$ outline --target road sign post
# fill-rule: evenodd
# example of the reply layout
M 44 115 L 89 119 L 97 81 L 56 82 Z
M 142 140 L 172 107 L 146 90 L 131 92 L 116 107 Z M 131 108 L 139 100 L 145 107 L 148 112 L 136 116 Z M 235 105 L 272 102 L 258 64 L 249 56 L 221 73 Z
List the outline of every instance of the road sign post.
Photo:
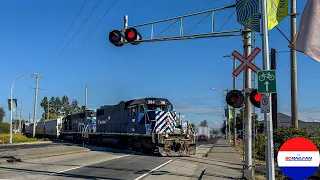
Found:
M 276 71 L 274 70 L 266 70 L 264 71 L 259 71 L 258 74 L 258 93 L 263 94 L 272 93 L 276 93 Z

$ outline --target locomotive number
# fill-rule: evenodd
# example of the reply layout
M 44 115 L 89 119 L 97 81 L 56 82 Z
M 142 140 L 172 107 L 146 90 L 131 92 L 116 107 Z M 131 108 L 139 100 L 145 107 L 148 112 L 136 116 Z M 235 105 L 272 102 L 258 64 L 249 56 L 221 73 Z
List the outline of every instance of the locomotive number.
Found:
M 155 101 L 153 100 L 148 100 L 148 104 L 155 104 Z

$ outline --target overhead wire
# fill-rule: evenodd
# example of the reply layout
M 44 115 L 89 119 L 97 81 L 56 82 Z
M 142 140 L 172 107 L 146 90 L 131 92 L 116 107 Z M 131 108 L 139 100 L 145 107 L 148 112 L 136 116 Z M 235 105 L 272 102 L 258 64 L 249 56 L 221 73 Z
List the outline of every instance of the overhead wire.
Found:
M 111 9 L 116 2 L 116 0 L 115 0 L 113 4 L 111 6 L 102 17 L 96 25 L 86 37 L 77 47 L 73 52 L 66 60 L 80 47 L 84 42 L 92 33 L 95 29 L 102 21 L 107 14 Z M 94 45 L 77 61 L 79 62 L 81 60 L 94 49 L 95 46 L 96 48 L 96 45 Z M 103 43 L 102 42 L 101 46 L 98 47 L 100 48 L 95 49 L 98 51 L 107 44 Z M 53 83 L 55 83 L 60 80 L 63 76 L 63 75 L 61 76 L 54 81 Z M 134 6 L 130 6 L 132 7 L 126 12 L 126 14 L 130 12 Z M 135 2 L 137 3 L 140 1 L 138 0 Z M 61 64 L 56 67 L 56 68 L 60 66 Z M 122 19 L 121 17 L 120 21 Z
M 75 22 L 79 16 L 82 11 L 82 10 L 84 7 L 87 1 L 88 0 L 85 0 L 81 7 L 81 8 L 78 13 L 69 27 L 67 31 L 60 42 L 59 43 L 49 57 L 44 63 L 45 64 L 46 64 L 57 50 L 60 46 L 63 41 L 66 37 L 69 32 L 73 26 Z
M 171 47 L 173 45 L 171 45 L 169 46 L 159 53 L 151 58 L 149 60 L 153 59 L 158 56 L 165 51 Z M 149 51 L 145 52 L 143 55 L 132 61 L 126 64 L 131 64 L 135 62 L 145 55 L 145 54 L 151 50 L 150 48 Z M 116 73 L 125 69 L 125 67 L 128 67 L 126 66 L 124 67 L 123 67 L 117 71 L 112 74 L 111 76 L 115 75 Z M 178 20 L 176 21 L 170 25 L 167 29 L 164 30 L 166 30 L 171 26 L 175 24 Z M 156 43 L 158 46 L 163 42 L 160 42 Z M 191 21 L 187 21 L 186 23 L 185 21 L 183 25 L 187 24 L 187 23 Z M 133 68 L 135 69 L 141 66 L 141 65 L 142 64 L 138 65 L 138 67 Z M 206 5 L 205 7 L 200 10 L 201 11 L 207 6 L 209 5 Z M 99 83 L 100 81 L 98 80 L 95 84 Z M 199 25 L 199 23 L 195 25 L 195 27 Z M 207 15 L 204 19 L 208 17 Z M 148 60 L 143 61 L 145 62 Z M 210 3 L 211 4 L 213 1 Z M 197 9 L 200 7 L 196 8 Z M 109 75 L 108 77 L 110 77 Z M 101 79 L 100 77 L 99 79 Z
M 201 24 L 202 21 L 203 23 L 202 25 L 210 19 L 208 19 L 204 22 L 203 22 L 208 16 L 208 15 L 206 16 L 195 25 L 194 26 L 191 30 L 190 33 L 192 33 L 197 27 L 198 26 Z M 172 44 L 170 45 L 162 51 L 151 58 L 150 59 L 146 59 L 145 61 L 142 62 L 146 62 L 151 60 L 158 56 L 167 50 L 172 46 Z M 131 71 L 134 70 L 135 70 L 143 65 L 143 63 L 140 64 L 132 69 Z M 220 28 L 219 30 L 226 24 L 225 22 Z M 106 82 L 111 82 L 112 80 L 116 80 L 114 79 L 112 79 Z M 130 71 L 127 71 L 127 73 L 125 73 L 125 75 L 129 73 Z M 231 20 L 230 19 L 229 17 L 227 21 Z M 189 22 L 188 20 L 184 25 Z M 125 68 L 123 68 L 119 71 L 121 71 Z M 96 84 L 100 82 L 99 80 Z M 116 73 L 111 74 L 113 75 Z
M 136 61 L 142 57 L 148 52 L 149 52 L 154 48 L 156 47 L 149 46 L 149 47 L 143 54 L 143 51 L 139 52 L 141 53 L 137 53 L 138 55 L 138 57 L 134 60 L 124 64 L 126 65 Z M 176 20 L 175 22 L 170 25 L 170 26 L 163 30 L 157 35 L 155 36 L 157 37 L 164 33 L 166 31 L 171 27 L 173 27 L 171 26 L 177 22 Z M 95 79 L 101 79 L 106 75 L 103 75 L 98 78 Z M 174 10 L 180 9 L 184 4 L 180 5 L 177 9 Z M 171 31 L 174 27 L 170 29 Z M 113 75 L 117 73 L 116 72 L 114 73 L 113 74 Z M 81 80 L 78 82 L 81 83 Z M 207 1 L 209 0 L 205 0 Z M 159 46 L 159 43 L 158 44 Z M 141 54 L 143 55 L 140 55 Z
M 62 50 L 57 56 L 56 58 L 59 59 L 59 58 L 63 53 L 69 46 L 77 36 L 88 21 L 91 17 L 97 8 L 100 4 L 101 0 L 98 0 L 98 1 L 92 9 L 91 11 L 84 21 L 73 36 L 72 37 L 70 40 Z

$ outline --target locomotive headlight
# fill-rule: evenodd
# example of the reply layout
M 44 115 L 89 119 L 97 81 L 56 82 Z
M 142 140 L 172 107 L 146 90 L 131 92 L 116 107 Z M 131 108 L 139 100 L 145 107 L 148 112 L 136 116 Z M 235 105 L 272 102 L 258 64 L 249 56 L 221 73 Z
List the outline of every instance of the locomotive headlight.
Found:
M 170 136 L 167 134 L 165 134 L 165 137 L 168 138 Z

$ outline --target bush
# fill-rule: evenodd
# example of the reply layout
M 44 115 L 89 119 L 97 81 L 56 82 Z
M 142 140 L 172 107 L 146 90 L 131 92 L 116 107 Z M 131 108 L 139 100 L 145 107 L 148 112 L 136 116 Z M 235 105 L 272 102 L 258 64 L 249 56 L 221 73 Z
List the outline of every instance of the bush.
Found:
M 37 141 L 37 139 L 35 138 L 28 138 L 25 136 L 21 134 L 13 134 L 12 137 L 12 143 L 16 143 L 31 142 Z M 10 134 L 0 134 L 0 141 L 3 143 L 8 144 L 10 141 Z
M 280 148 L 286 141 L 292 138 L 297 137 L 302 137 L 310 139 L 317 147 L 320 151 L 320 129 L 316 129 L 312 127 L 310 127 L 307 129 L 313 131 L 312 133 L 308 132 L 306 128 L 297 129 L 293 128 L 280 128 L 274 131 L 273 137 L 274 141 L 274 158 L 275 164 L 277 161 L 277 155 Z M 258 134 L 256 138 L 256 143 L 255 145 L 256 149 L 256 153 L 259 159 L 261 160 L 265 160 L 265 142 L 266 138 L 264 134 Z M 316 175 L 320 175 L 320 168 L 319 168 L 316 174 Z
M 4 123 L 0 122 L 0 134 L 6 133 L 10 133 L 10 124 L 8 123 Z

